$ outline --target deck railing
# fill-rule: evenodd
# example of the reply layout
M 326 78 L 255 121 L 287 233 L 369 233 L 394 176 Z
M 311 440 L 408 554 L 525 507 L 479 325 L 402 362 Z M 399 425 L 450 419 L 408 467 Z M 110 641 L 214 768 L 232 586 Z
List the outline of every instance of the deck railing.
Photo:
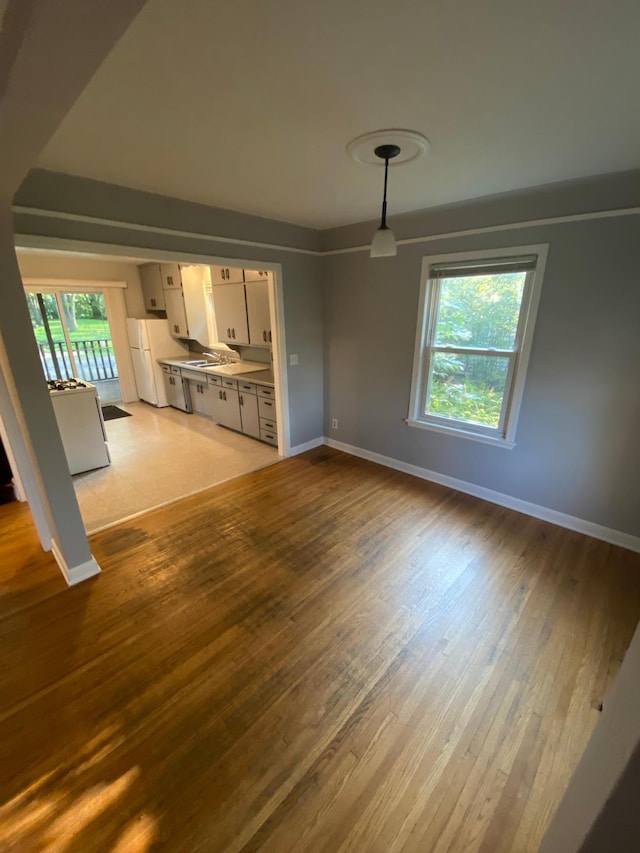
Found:
M 54 355 L 63 378 L 71 377 L 77 372 L 80 378 L 90 381 L 97 381 L 119 378 L 111 340 L 99 339 L 97 340 L 72 340 L 71 345 L 76 368 L 74 369 L 69 353 L 66 341 L 54 342 Z M 43 369 L 48 380 L 58 378 L 49 345 L 45 343 L 39 343 L 38 346 Z

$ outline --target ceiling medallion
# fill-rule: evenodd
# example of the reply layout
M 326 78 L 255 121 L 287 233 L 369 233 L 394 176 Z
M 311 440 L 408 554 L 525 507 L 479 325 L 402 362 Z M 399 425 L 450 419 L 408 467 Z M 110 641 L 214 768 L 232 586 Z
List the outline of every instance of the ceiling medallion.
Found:
M 428 138 L 419 132 L 405 129 L 387 129 L 370 132 L 359 136 L 350 141 L 346 147 L 347 152 L 358 162 L 371 165 L 384 166 L 384 161 L 380 159 L 376 153 L 376 148 L 385 145 L 395 145 L 401 149 L 400 153 L 394 160 L 394 166 L 407 164 L 419 159 L 427 153 L 430 148 L 430 142 Z

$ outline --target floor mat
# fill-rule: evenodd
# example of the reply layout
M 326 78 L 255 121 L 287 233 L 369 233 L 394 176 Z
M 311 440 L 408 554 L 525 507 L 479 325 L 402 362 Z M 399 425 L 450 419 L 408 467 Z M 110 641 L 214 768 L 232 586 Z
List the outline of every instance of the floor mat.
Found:
M 102 412 L 104 420 L 107 421 L 120 418 L 129 417 L 132 415 L 130 413 L 125 411 L 117 406 L 113 405 L 106 405 L 102 407 Z

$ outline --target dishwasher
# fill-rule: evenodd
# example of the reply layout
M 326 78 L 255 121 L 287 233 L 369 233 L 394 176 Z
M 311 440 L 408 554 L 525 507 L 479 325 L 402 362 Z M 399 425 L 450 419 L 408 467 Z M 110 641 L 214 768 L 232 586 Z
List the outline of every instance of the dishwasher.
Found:
M 188 413 L 193 412 L 189 388 L 189 383 L 182 379 L 180 368 L 168 365 L 163 365 L 163 371 L 168 404 L 173 407 L 177 408 Z

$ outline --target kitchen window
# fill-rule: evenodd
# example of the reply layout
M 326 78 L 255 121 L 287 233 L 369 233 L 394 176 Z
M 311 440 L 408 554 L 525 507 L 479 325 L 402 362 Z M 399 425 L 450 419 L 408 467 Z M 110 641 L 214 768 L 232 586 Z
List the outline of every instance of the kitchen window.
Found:
M 407 422 L 410 426 L 429 429 L 478 440 L 510 448 L 514 446 L 517 421 L 522 396 L 547 252 L 546 244 L 497 250 L 436 256 L 424 258 L 409 415 Z

